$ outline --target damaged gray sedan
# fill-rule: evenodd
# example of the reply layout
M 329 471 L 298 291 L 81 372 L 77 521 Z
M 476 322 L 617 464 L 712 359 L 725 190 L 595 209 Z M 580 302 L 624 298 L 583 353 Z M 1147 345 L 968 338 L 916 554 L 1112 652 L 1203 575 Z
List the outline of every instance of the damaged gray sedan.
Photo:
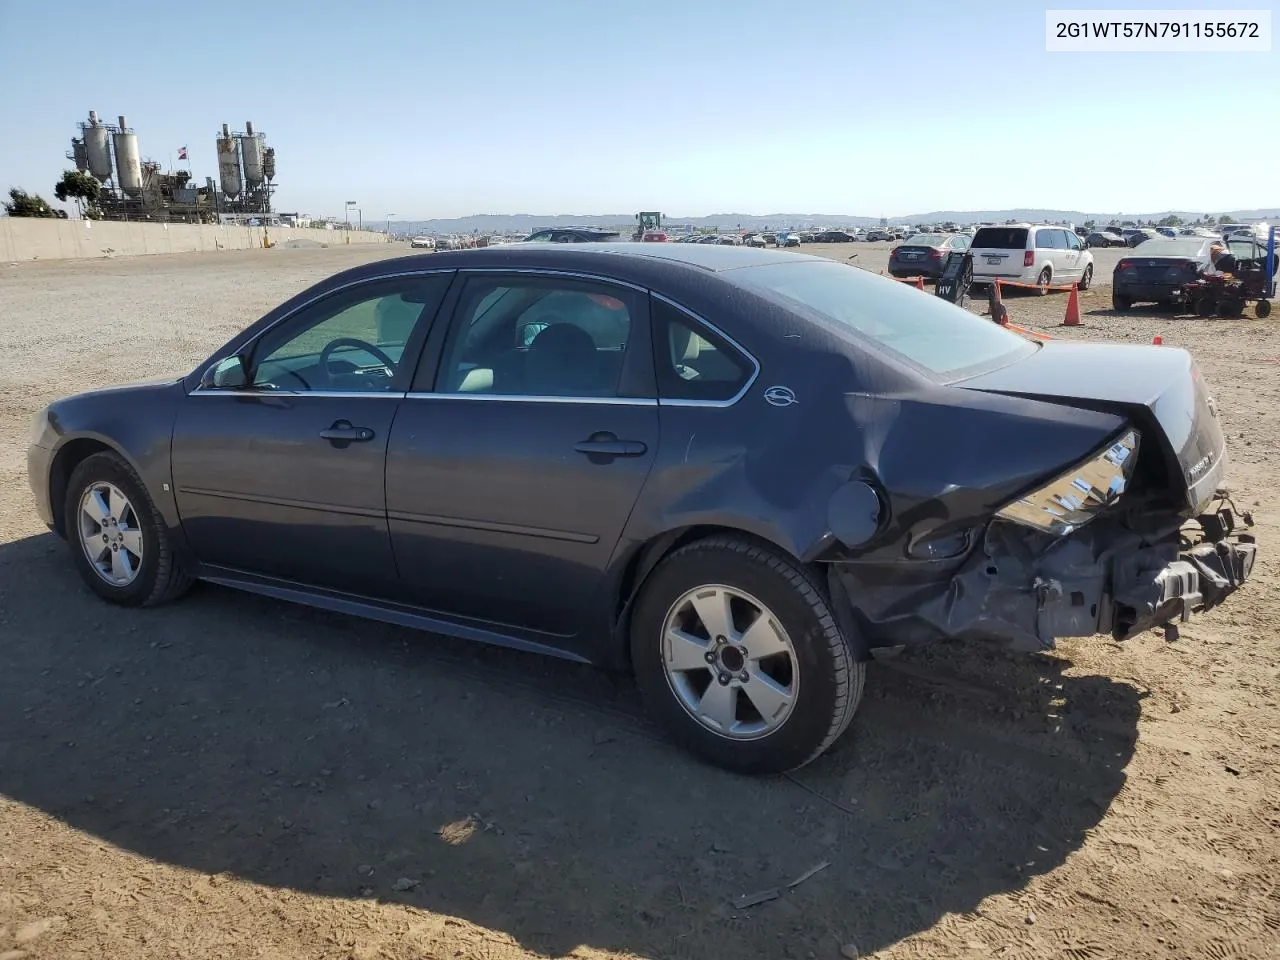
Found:
M 1046 651 L 1060 638 L 1166 630 L 1222 602 L 1250 576 L 1257 548 L 1225 491 L 1225 443 L 1214 400 L 1188 352 L 1166 347 L 1032 342 L 939 299 L 842 263 L 791 253 L 710 244 L 522 244 L 379 261 L 332 277 L 275 308 L 182 377 L 62 398 L 36 416 L 29 454 L 29 478 L 42 519 L 66 541 L 82 581 L 107 602 L 141 607 L 176 599 L 196 579 L 398 624 L 634 672 L 647 702 L 678 740 L 712 762 L 747 773 L 791 770 L 821 755 L 851 723 L 873 650 L 951 638 Z

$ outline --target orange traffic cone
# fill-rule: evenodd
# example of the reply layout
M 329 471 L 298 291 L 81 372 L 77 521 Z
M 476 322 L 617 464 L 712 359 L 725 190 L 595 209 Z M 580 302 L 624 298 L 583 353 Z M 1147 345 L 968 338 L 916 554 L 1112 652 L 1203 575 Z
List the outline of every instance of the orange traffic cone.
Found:
M 1003 303 L 1001 281 L 997 278 L 991 286 L 989 312 L 994 322 L 1007 327 L 1009 323 L 1007 309 Z
M 925 289 L 924 284 L 924 278 L 921 276 L 917 276 L 915 279 L 915 285 L 917 289 L 922 291 Z
M 1063 322 L 1063 326 L 1078 326 L 1081 322 L 1080 317 L 1077 286 L 1073 283 L 1071 289 Z
M 1152 344 L 1155 345 L 1162 345 L 1163 341 L 1161 335 L 1157 335 L 1153 337 Z

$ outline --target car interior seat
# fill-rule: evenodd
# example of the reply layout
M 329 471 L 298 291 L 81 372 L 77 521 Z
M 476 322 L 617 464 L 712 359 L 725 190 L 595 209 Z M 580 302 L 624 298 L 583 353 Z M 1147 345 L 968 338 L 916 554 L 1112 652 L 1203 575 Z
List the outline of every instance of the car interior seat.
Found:
M 549 325 L 535 337 L 525 357 L 524 377 L 528 394 L 534 396 L 586 396 L 599 395 L 603 387 L 598 353 L 592 337 L 578 326 L 564 322 L 556 322 Z

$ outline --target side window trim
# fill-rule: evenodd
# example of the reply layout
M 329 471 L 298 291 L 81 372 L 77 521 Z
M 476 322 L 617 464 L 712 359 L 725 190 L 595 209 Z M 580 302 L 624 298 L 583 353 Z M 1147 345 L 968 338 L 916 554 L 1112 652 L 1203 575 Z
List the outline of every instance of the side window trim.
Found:
M 616 278 L 591 273 L 524 267 L 476 267 L 460 271 L 443 302 L 422 353 L 422 358 L 405 398 L 410 399 L 623 405 L 632 406 L 657 406 L 656 385 L 652 385 L 652 369 L 649 331 L 650 319 L 647 307 L 648 289 Z M 500 281 L 505 277 L 513 280 L 530 279 L 539 282 L 571 281 L 580 284 L 596 284 L 630 292 L 635 300 L 622 367 L 618 389 L 624 391 L 637 365 L 642 365 L 649 376 L 641 378 L 649 384 L 641 396 L 556 396 L 449 392 L 438 389 L 448 350 L 455 341 L 454 331 L 464 318 L 459 309 L 468 284 L 480 280 Z
M 359 279 L 324 291 L 300 304 L 228 352 L 218 352 L 195 369 L 194 375 L 197 386 L 187 392 L 188 396 L 304 397 L 309 396 L 350 399 L 373 397 L 380 398 L 405 398 L 412 374 L 404 373 L 401 390 L 366 392 L 332 390 L 270 390 L 250 386 L 234 389 L 207 389 L 199 386 L 200 379 L 219 364 L 235 355 L 252 355 L 264 338 L 295 322 L 313 308 L 334 297 L 362 286 L 375 286 L 395 280 L 448 276 L 452 279 L 457 272 L 456 268 L 416 270 Z M 452 282 L 431 318 L 420 317 L 406 343 L 402 361 L 407 370 L 416 367 L 420 361 L 423 341 L 439 320 L 452 288 Z M 404 360 L 412 355 L 411 363 Z
M 666 399 L 659 396 L 657 402 L 659 406 L 714 408 L 731 407 L 743 398 L 755 383 L 761 373 L 761 365 L 754 355 L 720 328 L 681 304 L 663 295 L 651 290 L 649 295 L 678 311 L 690 320 L 694 326 L 701 326 L 725 342 L 750 363 L 752 371 L 740 389 L 731 397 L 724 400 Z M 655 350 L 655 365 L 657 355 Z M 656 335 L 653 342 L 657 342 Z

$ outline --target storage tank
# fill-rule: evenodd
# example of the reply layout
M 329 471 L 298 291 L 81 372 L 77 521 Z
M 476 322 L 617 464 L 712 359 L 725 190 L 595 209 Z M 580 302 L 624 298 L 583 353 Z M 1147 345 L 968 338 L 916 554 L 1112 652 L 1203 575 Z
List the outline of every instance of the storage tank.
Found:
M 99 121 L 96 111 L 90 110 L 88 123 L 82 125 L 88 168 L 89 172 L 102 183 L 112 178 L 112 160 L 108 129 Z
M 221 136 L 217 138 L 217 152 L 220 182 L 223 193 L 228 197 L 233 199 L 238 197 L 241 191 L 241 167 L 237 140 L 230 135 L 228 125 L 223 123 Z
M 72 138 L 72 148 L 70 156 L 73 159 L 76 170 L 82 173 L 87 172 L 88 168 L 87 152 L 84 139 L 80 138 Z
M 119 116 L 119 128 L 113 136 L 115 150 L 117 187 L 128 196 L 134 198 L 141 196 L 143 188 L 140 160 L 136 134 L 127 127 L 126 117 Z
M 263 160 L 263 170 L 265 178 L 269 182 L 274 181 L 276 172 L 274 148 L 268 147 L 264 149 Z
M 264 179 L 263 162 L 263 139 L 261 134 L 255 134 L 251 121 L 246 121 L 246 132 L 240 139 L 241 151 L 243 162 L 244 179 L 248 189 L 252 190 L 260 186 Z

